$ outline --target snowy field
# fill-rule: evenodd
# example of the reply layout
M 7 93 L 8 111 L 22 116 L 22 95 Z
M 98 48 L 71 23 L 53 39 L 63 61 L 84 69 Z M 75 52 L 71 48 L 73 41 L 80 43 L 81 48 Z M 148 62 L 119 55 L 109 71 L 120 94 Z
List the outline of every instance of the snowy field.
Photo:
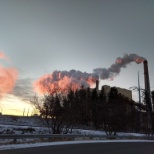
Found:
M 49 133 L 49 129 L 46 127 L 38 127 L 26 126 L 10 125 L 6 125 L 0 124 L 0 134 L 47 134 Z
M 46 127 L 37 127 L 25 126 L 9 125 L 1 125 L 0 123 L 0 134 L 49 134 L 49 129 Z M 103 131 L 89 130 L 76 129 L 73 129 L 72 134 L 76 134 L 91 135 L 105 135 L 107 134 Z M 122 135 L 129 136 L 145 136 L 145 134 L 132 133 L 128 133 L 118 132 L 117 135 L 120 136 L 124 136 Z

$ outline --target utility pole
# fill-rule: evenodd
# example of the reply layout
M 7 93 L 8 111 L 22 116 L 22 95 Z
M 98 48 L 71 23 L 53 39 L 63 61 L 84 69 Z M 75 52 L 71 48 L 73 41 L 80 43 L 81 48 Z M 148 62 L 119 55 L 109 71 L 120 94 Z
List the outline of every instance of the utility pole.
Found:
M 139 103 L 139 107 L 138 120 L 138 129 L 140 132 L 141 123 L 142 125 L 141 114 L 141 95 L 140 82 L 139 71 L 138 74 L 138 91 Z
M 27 118 L 29 113 L 29 108 L 28 107 Z
M 141 93 L 140 84 L 139 71 L 138 73 L 138 89 L 139 101 L 140 106 L 141 104 Z M 141 111 L 141 105 L 140 107 L 140 113 Z
M 23 111 L 23 117 L 25 112 L 25 107 Z

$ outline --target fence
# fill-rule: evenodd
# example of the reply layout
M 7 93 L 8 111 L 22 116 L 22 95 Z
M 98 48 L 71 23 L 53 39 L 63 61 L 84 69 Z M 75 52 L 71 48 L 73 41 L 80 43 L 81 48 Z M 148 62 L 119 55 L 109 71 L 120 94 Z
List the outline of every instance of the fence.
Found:
M 30 133 L 30 135 L 26 134 L 20 135 L 10 134 L 12 135 L 8 135 L 2 134 L 4 135 L 0 135 L 0 139 L 4 139 L 2 140 L 9 139 L 13 139 L 14 143 L 18 142 L 17 141 L 17 139 L 37 139 L 35 138 L 40 139 L 50 139 L 50 140 L 54 139 L 58 139 L 62 140 L 67 139 L 71 139 L 73 140 L 77 138 L 82 139 L 97 139 L 101 140 L 112 139 L 116 139 L 118 140 L 123 139 L 127 139 L 132 140 L 130 139 L 143 140 L 154 140 L 154 136 L 130 136 L 132 135 L 126 136 L 121 136 L 115 135 L 117 136 L 100 135 L 87 135 L 71 134 L 45 134 L 47 135 L 41 134 L 35 134 L 31 135 Z

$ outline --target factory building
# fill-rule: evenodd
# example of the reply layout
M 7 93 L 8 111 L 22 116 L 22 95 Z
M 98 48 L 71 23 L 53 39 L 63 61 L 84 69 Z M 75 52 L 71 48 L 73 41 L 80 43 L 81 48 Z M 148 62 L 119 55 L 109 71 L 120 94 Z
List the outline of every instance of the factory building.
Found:
M 132 91 L 130 90 L 118 87 L 116 87 L 118 92 L 119 93 L 127 97 L 131 100 L 132 100 Z M 109 92 L 111 87 L 107 85 L 102 86 L 104 89 L 107 94 Z
M 132 91 L 130 90 L 118 87 L 116 87 L 118 92 L 119 93 L 127 97 L 131 100 L 132 100 Z M 110 91 L 111 87 L 107 85 L 103 85 L 102 88 L 104 88 L 105 92 L 108 93 Z M 98 92 L 99 90 L 99 82 L 97 79 L 96 84 L 96 88 Z

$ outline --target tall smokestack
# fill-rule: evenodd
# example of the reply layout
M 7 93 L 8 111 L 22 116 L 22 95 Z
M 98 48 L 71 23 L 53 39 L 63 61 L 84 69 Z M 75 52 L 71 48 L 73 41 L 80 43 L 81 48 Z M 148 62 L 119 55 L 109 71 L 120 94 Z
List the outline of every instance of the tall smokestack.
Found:
M 148 128 L 151 129 L 152 127 L 152 114 L 151 116 L 152 110 L 151 95 L 150 86 L 149 73 L 148 68 L 148 64 L 147 60 L 144 60 L 143 64 L 144 66 L 144 74 L 145 88 L 145 101 L 147 110 L 148 122 Z
M 100 90 L 99 89 L 99 80 L 96 80 L 96 91 Z
M 146 105 L 148 105 L 149 110 L 152 111 L 151 95 L 150 85 L 149 74 L 148 67 L 148 63 L 146 59 L 143 63 L 144 67 L 144 74 L 145 88 L 146 99 L 145 102 L 146 100 Z

